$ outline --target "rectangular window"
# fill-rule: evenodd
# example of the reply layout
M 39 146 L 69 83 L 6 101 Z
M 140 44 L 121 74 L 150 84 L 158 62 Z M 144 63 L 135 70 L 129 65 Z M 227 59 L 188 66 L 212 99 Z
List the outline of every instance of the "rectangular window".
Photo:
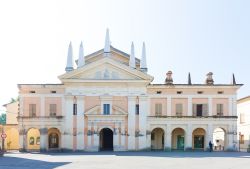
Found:
M 77 115 L 77 104 L 73 104 L 73 115 Z
M 136 104 L 135 110 L 135 114 L 138 115 L 139 115 L 139 104 Z
M 201 104 L 197 104 L 196 110 L 197 108 L 197 112 L 196 116 L 202 116 L 203 105 Z
M 162 104 L 155 104 L 155 115 L 157 116 L 161 116 L 162 114 Z
M 35 117 L 36 115 L 36 104 L 29 104 L 29 116 L 31 117 Z
M 49 108 L 50 116 L 54 117 L 55 115 L 56 117 L 56 109 L 57 107 L 56 106 L 58 105 L 54 104 L 50 104 Z
M 157 91 L 156 94 L 161 94 L 163 92 L 161 91 Z
M 176 104 L 176 116 L 182 116 L 183 110 L 183 104 Z
M 240 135 L 240 144 L 244 144 L 244 135 Z
M 217 104 L 217 115 L 219 116 L 223 116 L 223 104 Z
M 193 116 L 208 116 L 208 104 L 193 104 Z
M 103 112 L 104 110 L 103 114 L 106 115 L 110 115 L 110 104 L 103 104 Z
M 240 113 L 240 123 L 242 123 L 240 124 L 245 123 L 245 114 L 244 113 Z

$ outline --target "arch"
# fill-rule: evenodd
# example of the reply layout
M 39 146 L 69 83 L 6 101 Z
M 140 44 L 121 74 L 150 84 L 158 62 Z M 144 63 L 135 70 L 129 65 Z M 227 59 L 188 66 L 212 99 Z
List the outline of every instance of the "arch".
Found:
M 39 151 L 40 149 L 40 133 L 39 129 L 35 128 L 31 128 L 27 130 L 27 137 L 26 135 L 27 141 L 26 139 L 27 143 L 27 150 L 34 151 Z
M 172 132 L 172 142 L 171 149 L 176 150 L 184 150 L 185 144 L 185 130 L 182 128 L 175 128 Z
M 205 129 L 201 128 L 197 128 L 193 130 L 192 135 L 192 148 L 198 150 L 204 150 L 205 148 L 205 137 L 206 133 Z
M 151 150 L 164 150 L 164 139 L 165 133 L 163 129 L 158 127 L 156 128 L 154 128 L 151 133 Z
M 109 129 L 113 132 L 114 132 L 113 128 L 112 128 L 108 126 L 104 126 L 106 127 L 102 127 L 98 128 L 98 133 L 99 133 L 104 129 Z
M 11 128 L 6 130 L 7 137 L 5 141 L 5 146 L 7 149 L 8 150 L 18 150 L 19 148 L 19 133 L 18 129 L 14 128 Z
M 60 147 L 61 143 L 61 134 L 59 130 L 60 129 L 54 128 L 50 128 L 48 131 L 48 149 L 59 149 L 61 146 Z
M 216 151 L 224 151 L 225 149 L 225 147 L 227 147 L 226 131 L 225 129 L 221 127 L 218 127 L 214 129 L 213 132 L 213 150 Z
M 99 146 L 100 151 L 113 151 L 113 131 L 109 128 L 103 128 L 100 130 L 99 137 L 99 145 L 100 147 Z

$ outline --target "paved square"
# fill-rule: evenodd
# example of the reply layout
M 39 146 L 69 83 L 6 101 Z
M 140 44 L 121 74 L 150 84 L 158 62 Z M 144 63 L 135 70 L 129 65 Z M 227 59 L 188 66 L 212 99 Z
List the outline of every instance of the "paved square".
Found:
M 5 156 L 0 158 L 0 169 L 26 169 L 30 168 L 39 169 L 50 169 L 54 168 L 61 169 L 130 169 L 250 169 L 250 153 L 244 153 L 212 152 L 213 153 L 205 152 L 138 152 L 99 152 L 97 153 L 50 153 L 52 154 L 11 153 L 5 154 Z

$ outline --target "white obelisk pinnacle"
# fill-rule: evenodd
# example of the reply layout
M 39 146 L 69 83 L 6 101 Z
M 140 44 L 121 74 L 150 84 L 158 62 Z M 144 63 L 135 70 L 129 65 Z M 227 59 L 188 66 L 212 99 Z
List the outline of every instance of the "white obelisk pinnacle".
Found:
M 73 54 L 72 43 L 70 42 L 68 49 L 67 63 L 66 66 L 65 71 L 68 72 L 73 70 Z
M 134 46 L 133 41 L 131 45 L 131 50 L 129 62 L 129 66 L 132 68 L 136 68 L 135 63 L 135 57 L 134 50 Z
M 85 65 L 85 61 L 84 52 L 82 41 L 79 48 L 79 53 L 78 64 L 78 68 L 83 67 Z
M 146 55 L 146 51 L 145 44 L 143 41 L 142 54 L 140 66 L 141 71 L 146 72 L 147 72 L 147 68 Z

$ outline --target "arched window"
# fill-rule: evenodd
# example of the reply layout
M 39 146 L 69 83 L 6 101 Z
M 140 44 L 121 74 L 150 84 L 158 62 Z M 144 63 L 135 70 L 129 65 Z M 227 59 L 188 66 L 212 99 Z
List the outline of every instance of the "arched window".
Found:
M 59 148 L 59 137 L 57 133 L 51 133 L 49 136 L 49 148 Z
M 34 141 L 34 137 L 30 137 L 29 142 L 30 145 L 34 145 L 35 139 Z
M 36 140 L 36 144 L 39 145 L 40 145 L 40 137 L 37 137 Z

